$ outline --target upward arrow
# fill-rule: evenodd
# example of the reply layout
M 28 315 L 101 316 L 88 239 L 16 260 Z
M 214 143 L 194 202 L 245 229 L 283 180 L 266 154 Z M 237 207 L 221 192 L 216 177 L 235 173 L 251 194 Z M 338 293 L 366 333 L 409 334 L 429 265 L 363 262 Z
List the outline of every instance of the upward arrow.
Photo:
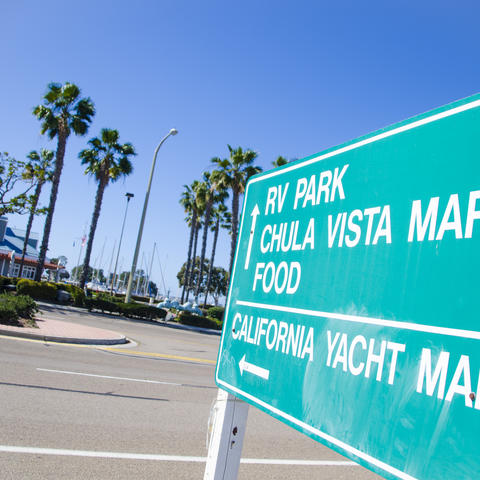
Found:
M 258 204 L 255 204 L 255 206 L 252 211 L 251 216 L 252 216 L 252 220 L 250 234 L 245 264 L 245 269 L 248 269 L 249 265 L 251 251 L 255 229 L 255 228 L 257 217 L 260 213 L 258 206 Z

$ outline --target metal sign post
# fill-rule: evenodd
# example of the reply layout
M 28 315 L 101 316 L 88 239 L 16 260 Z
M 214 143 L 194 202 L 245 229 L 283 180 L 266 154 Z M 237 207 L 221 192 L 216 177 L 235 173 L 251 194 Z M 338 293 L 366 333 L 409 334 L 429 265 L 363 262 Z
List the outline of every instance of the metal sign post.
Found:
M 385 477 L 393 479 L 476 478 L 480 469 L 480 444 L 476 439 L 480 428 L 480 297 L 477 280 L 480 270 L 480 94 L 392 126 L 343 145 L 253 177 L 247 186 L 216 371 L 218 386 Z
M 204 480 L 234 480 L 237 478 L 248 414 L 248 404 L 219 388 L 216 402 L 213 409 L 211 419 L 211 429 L 206 467 L 204 476 Z

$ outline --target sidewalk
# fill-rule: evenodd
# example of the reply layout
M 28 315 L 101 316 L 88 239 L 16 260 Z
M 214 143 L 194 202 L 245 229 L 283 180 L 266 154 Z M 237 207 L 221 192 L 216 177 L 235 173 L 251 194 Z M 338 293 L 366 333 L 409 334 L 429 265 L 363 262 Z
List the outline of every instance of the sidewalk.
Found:
M 123 344 L 128 342 L 126 337 L 118 333 L 103 329 L 61 321 L 44 318 L 36 318 L 36 322 L 39 328 L 34 328 L 16 327 L 4 325 L 0 325 L 0 335 L 5 335 L 53 342 L 83 344 L 98 345 L 108 345 Z

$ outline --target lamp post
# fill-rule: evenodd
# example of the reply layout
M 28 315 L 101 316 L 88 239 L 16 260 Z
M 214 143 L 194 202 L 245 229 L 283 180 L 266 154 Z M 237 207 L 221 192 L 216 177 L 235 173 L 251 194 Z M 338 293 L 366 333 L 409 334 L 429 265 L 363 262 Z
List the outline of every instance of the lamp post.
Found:
M 117 254 L 115 264 L 114 270 L 112 278 L 111 285 L 110 294 L 113 295 L 113 291 L 114 285 L 117 269 L 119 257 L 124 230 L 127 214 L 129 202 L 132 197 L 134 197 L 134 193 L 128 193 L 128 192 L 124 195 L 127 197 L 127 201 L 121 232 L 120 237 Z
M 158 145 L 155 150 L 151 168 L 150 175 L 147 187 L 143 209 L 138 232 L 136 245 L 132 264 L 131 271 L 129 277 L 127 289 L 125 297 L 125 303 L 128 303 L 130 300 L 134 274 L 135 274 L 140 247 L 144 224 L 149 197 L 157 156 L 159 149 L 169 136 L 177 135 L 178 131 L 173 127 L 166 136 L 162 139 Z

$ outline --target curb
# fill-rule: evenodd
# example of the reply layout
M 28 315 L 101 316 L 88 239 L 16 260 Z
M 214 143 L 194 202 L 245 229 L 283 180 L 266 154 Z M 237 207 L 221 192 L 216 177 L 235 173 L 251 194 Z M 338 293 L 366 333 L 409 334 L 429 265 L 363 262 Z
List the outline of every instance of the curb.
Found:
M 126 337 L 122 337 L 115 339 L 93 339 L 79 338 L 59 337 L 23 332 L 19 332 L 0 329 L 0 335 L 15 337 L 38 340 L 46 342 L 66 343 L 73 344 L 96 345 L 115 345 L 128 343 L 129 341 Z
M 125 321 L 137 321 L 144 322 L 148 324 L 154 324 L 164 326 L 164 327 L 201 333 L 209 335 L 214 335 L 221 336 L 223 330 L 215 330 L 201 327 L 197 327 L 179 324 L 179 323 L 161 320 L 157 321 L 142 320 L 136 319 L 132 319 L 127 317 L 111 314 L 102 314 L 99 312 L 89 312 L 84 308 L 76 307 L 68 305 L 55 304 L 51 304 L 47 302 L 37 301 L 37 303 L 41 308 L 42 304 L 48 307 L 53 307 L 64 310 L 68 310 L 71 309 L 80 313 L 87 313 L 95 315 L 106 315 L 113 318 L 118 318 Z
M 221 330 L 216 330 L 199 327 L 190 326 L 186 325 L 171 323 L 159 323 L 158 321 L 159 324 L 164 326 L 168 328 L 191 331 L 195 332 L 202 333 L 209 335 L 214 335 L 221 336 L 222 332 Z

